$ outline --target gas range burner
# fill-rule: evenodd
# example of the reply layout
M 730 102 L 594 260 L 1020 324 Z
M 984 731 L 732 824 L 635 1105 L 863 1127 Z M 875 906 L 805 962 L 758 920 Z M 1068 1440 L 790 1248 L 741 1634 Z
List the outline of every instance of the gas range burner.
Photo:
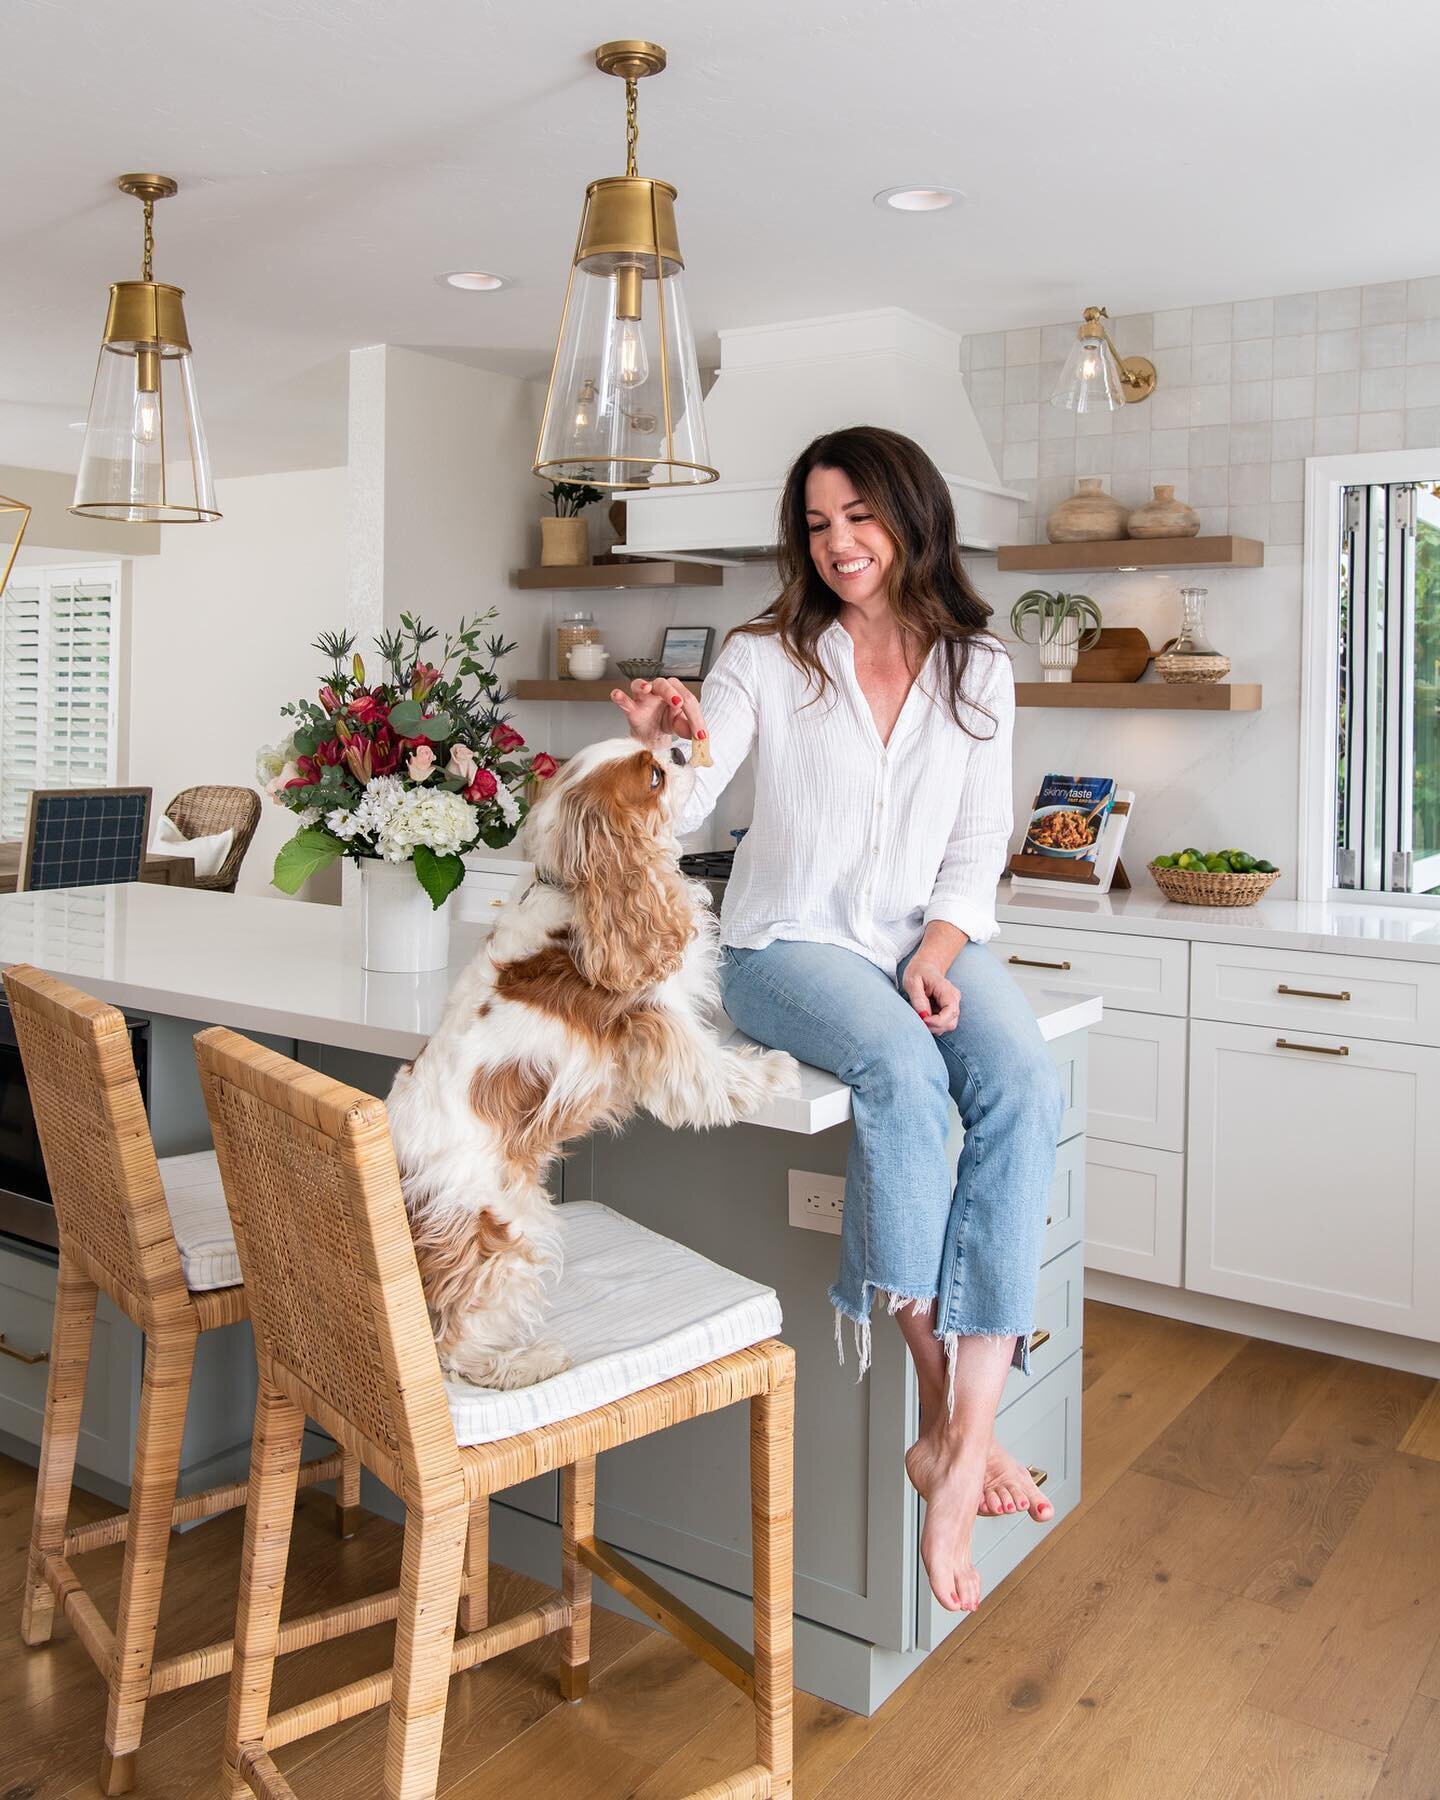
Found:
M 724 851 L 691 853 L 681 857 L 679 864 L 682 873 L 688 877 L 703 880 L 728 880 L 732 872 L 734 850 Z

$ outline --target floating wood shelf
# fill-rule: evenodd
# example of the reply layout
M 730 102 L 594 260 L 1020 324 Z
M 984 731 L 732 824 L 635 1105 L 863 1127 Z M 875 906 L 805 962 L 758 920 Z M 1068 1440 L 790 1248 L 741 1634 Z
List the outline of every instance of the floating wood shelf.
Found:
M 997 572 L 1040 572 L 1152 570 L 1223 567 L 1262 567 L 1265 561 L 1263 541 L 1228 535 L 1171 539 L 1128 539 L 1111 541 L 1000 546 L 997 551 Z
M 1169 684 L 1161 682 L 1058 683 L 1024 682 L 1015 684 L 1016 702 L 1019 707 L 1157 710 L 1184 712 L 1240 712 L 1260 710 L 1262 693 L 1260 684 Z M 537 701 L 606 702 L 616 686 L 627 687 L 626 679 L 617 675 L 614 680 L 588 681 L 570 679 L 517 681 L 513 690 L 516 699 Z
M 1184 712 L 1240 712 L 1260 710 L 1262 695 L 1261 684 L 1238 683 L 1086 682 L 1055 683 L 1019 682 L 1014 689 L 1018 707 L 1127 709 Z
M 651 561 L 629 563 L 615 562 L 523 568 L 513 572 L 512 584 L 520 589 L 541 590 L 585 589 L 593 592 L 678 586 L 715 587 L 723 585 L 723 568 L 714 565 L 680 561 Z

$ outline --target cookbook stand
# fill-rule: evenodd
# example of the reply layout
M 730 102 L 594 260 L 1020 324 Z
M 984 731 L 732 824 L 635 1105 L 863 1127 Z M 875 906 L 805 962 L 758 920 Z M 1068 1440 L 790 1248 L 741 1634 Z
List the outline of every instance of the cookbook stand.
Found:
M 1114 800 L 1101 831 L 1094 860 L 1067 860 L 1021 851 L 1012 856 L 1007 866 L 1007 873 L 1028 880 L 1075 887 L 1100 889 L 1101 885 L 1099 870 L 1105 862 L 1105 839 L 1113 833 L 1123 836 L 1131 804 L 1130 797 L 1121 797 Z M 1108 889 L 1130 889 L 1131 883 L 1117 849 Z

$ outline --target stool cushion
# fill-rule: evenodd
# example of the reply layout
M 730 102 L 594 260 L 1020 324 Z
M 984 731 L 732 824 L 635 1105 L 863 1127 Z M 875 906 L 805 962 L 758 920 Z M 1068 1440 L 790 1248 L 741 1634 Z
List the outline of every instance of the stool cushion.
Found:
M 208 1291 L 239 1285 L 243 1279 L 215 1153 L 209 1151 L 159 1159 L 159 1167 L 187 1285 L 193 1291 Z
M 445 1387 L 460 1446 L 492 1442 L 592 1410 L 774 1336 L 781 1328 L 781 1309 L 774 1291 L 735 1273 L 595 1202 L 574 1202 L 558 1208 L 564 1235 L 564 1269 L 551 1294 L 542 1336 L 558 1341 L 570 1356 L 571 1368 L 545 1381 L 516 1390 L 490 1390 L 447 1375 Z

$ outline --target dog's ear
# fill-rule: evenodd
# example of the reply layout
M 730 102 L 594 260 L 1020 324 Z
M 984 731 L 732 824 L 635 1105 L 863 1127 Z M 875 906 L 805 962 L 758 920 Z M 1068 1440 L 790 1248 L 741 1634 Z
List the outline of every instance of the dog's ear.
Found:
M 590 984 L 621 995 L 643 991 L 677 972 L 693 929 L 690 898 L 675 864 L 673 850 L 660 834 L 659 790 L 666 773 L 649 751 L 638 747 L 635 755 L 608 763 L 571 783 L 554 797 L 558 812 L 549 846 L 555 877 L 571 892 L 575 910 L 571 951 L 579 973 Z

